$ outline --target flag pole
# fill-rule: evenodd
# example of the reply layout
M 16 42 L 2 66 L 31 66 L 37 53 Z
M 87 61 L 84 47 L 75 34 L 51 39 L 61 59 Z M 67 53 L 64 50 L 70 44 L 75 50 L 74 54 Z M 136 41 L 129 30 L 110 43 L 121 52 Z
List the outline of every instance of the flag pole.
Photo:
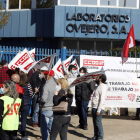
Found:
M 135 47 L 135 51 L 136 63 L 136 67 L 137 79 L 138 77 L 138 73 L 137 64 L 137 60 L 136 49 L 136 45 Z

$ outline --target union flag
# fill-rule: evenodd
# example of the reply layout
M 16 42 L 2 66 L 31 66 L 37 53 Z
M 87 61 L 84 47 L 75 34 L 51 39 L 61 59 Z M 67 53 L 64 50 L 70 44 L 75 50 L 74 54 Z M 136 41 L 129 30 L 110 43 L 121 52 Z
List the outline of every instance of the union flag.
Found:
M 134 30 L 133 23 L 130 30 L 130 31 L 124 44 L 122 51 L 121 50 L 122 64 L 123 64 L 128 60 L 129 50 L 129 48 L 135 47 L 136 46 L 135 41 Z

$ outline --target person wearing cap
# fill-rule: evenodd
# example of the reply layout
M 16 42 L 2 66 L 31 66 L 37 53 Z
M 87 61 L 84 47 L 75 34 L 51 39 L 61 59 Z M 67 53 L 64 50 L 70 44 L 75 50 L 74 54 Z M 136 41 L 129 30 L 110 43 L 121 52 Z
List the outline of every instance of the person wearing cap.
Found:
M 42 111 L 41 116 L 41 128 L 42 140 L 48 140 L 49 136 L 50 131 L 51 133 L 51 129 L 53 118 L 53 113 L 52 109 L 53 105 L 53 99 L 54 93 L 56 90 L 56 88 L 55 88 L 57 84 L 56 83 L 54 80 L 54 78 L 55 74 L 53 70 L 48 71 L 44 72 L 44 74 L 46 78 L 47 81 L 46 82 L 43 88 L 43 94 L 41 98 L 41 107 Z

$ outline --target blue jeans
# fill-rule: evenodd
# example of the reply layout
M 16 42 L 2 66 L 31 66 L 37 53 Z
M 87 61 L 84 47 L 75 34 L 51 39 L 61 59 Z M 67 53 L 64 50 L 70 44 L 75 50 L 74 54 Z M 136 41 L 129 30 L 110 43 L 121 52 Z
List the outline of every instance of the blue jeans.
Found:
M 26 125 L 27 118 L 29 111 L 30 105 L 24 105 L 23 110 L 21 113 L 21 131 L 23 137 L 25 135 Z
M 53 111 L 42 111 L 41 118 L 41 128 L 42 140 L 48 140 L 49 136 L 49 134 L 51 131 L 52 124 L 53 120 Z
M 93 108 L 92 111 L 93 122 L 94 128 L 94 137 L 95 137 L 99 139 L 103 139 L 104 135 L 102 123 L 102 115 L 104 111 L 105 110 L 101 110 L 100 115 L 98 116 L 96 115 L 97 111 L 97 109 L 95 108 Z
M 89 102 L 90 101 L 84 101 L 80 98 L 77 98 L 76 101 L 77 111 L 78 113 L 80 126 L 82 126 L 83 127 L 88 125 L 87 122 L 87 109 Z
M 33 120 L 33 123 L 37 122 L 38 124 L 38 119 L 39 107 L 39 103 L 37 103 L 38 95 L 37 93 L 34 97 L 35 99 L 35 103 L 34 108 L 35 106 L 33 116 L 32 118 Z
M 29 114 L 31 114 L 32 110 L 32 98 L 30 96 L 30 105 Z

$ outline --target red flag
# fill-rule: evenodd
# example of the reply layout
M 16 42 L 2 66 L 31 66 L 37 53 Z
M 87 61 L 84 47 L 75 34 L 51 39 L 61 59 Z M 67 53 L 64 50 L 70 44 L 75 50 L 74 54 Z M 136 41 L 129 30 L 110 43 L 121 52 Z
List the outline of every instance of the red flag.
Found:
M 135 39 L 134 32 L 133 23 L 130 30 L 130 31 L 124 44 L 122 51 L 121 50 L 122 64 L 124 64 L 128 59 L 129 51 L 129 47 L 130 48 L 137 46 L 135 44 Z

